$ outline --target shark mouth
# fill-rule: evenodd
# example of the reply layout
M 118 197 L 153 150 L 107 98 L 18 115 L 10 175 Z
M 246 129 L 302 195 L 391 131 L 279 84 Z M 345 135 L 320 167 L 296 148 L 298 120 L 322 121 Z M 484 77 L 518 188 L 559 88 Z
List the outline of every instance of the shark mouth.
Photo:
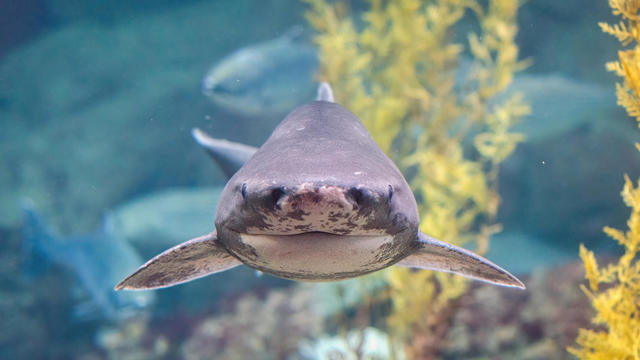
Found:
M 351 235 L 347 236 L 331 234 L 320 232 L 311 232 L 294 235 L 259 235 L 239 234 L 245 249 L 250 248 L 252 253 L 235 254 L 245 263 L 256 269 L 284 278 L 303 281 L 339 280 L 353 277 L 378 270 L 399 261 L 405 255 L 394 252 L 394 238 L 390 235 Z

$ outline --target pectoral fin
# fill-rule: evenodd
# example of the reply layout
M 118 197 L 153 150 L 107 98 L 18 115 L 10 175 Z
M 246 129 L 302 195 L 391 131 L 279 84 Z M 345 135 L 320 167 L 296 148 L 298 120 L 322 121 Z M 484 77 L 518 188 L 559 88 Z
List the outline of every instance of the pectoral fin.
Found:
M 241 264 L 241 262 L 229 254 L 226 249 L 217 242 L 216 232 L 192 239 L 167 250 L 153 258 L 142 266 L 135 272 L 117 285 L 115 290 L 128 289 L 152 289 L 172 286 L 218 272 L 226 270 Z
M 521 281 L 511 274 L 488 260 L 474 253 L 464 249 L 430 237 L 423 233 L 419 233 L 418 240 L 418 245 L 414 252 L 396 264 L 400 266 L 433 270 L 453 273 L 474 279 L 500 285 L 520 288 L 525 289 L 524 285 Z

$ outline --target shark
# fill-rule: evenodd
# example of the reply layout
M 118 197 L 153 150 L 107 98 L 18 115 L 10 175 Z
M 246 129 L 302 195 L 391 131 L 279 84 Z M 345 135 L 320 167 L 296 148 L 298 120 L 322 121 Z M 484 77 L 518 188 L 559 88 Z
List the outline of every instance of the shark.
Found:
M 74 308 L 74 315 L 77 320 L 85 320 L 102 319 L 117 322 L 140 314 L 151 307 L 155 301 L 155 293 L 135 292 L 124 293 L 113 291 L 113 283 L 137 268 L 142 259 L 129 243 L 115 234 L 107 218 L 99 231 L 69 236 L 61 236 L 55 233 L 46 222 L 37 212 L 33 203 L 26 199 L 21 202 L 24 221 L 23 228 L 24 276 L 27 281 L 47 272 L 51 263 L 67 270 L 76 280 L 85 301 L 79 301 Z
M 498 285 L 525 289 L 524 285 L 519 279 L 492 262 L 466 249 L 438 240 L 420 231 L 416 200 L 402 173 L 377 145 L 362 122 L 350 111 L 335 102 L 331 88 L 327 83 L 320 83 L 316 100 L 303 105 L 290 112 L 261 147 L 254 152 L 229 180 L 221 193 L 214 222 L 215 230 L 170 248 L 150 260 L 118 284 L 114 288 L 135 290 L 164 288 L 243 265 L 280 278 L 298 281 L 334 281 L 357 277 L 392 266 L 399 266 L 448 272 Z M 207 150 L 212 157 L 222 149 L 229 149 L 230 144 L 211 142 L 203 132 L 194 131 L 194 136 Z

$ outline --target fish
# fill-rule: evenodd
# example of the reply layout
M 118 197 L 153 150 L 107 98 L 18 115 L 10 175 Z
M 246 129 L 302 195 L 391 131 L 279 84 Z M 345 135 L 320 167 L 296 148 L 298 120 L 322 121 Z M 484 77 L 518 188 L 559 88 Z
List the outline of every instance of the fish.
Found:
M 525 134 L 528 143 L 539 143 L 559 134 L 567 133 L 574 129 L 586 126 L 592 126 L 599 128 L 611 125 L 606 120 L 618 114 L 619 108 L 616 104 L 615 95 L 609 88 L 584 81 L 574 80 L 558 74 L 537 74 L 514 76 L 514 80 L 505 93 L 497 97 L 496 101 L 501 102 L 517 93 L 523 94 L 527 102 L 531 104 L 531 114 L 525 117 L 514 125 L 512 131 Z
M 373 140 L 366 128 L 354 114 L 334 101 L 330 85 L 321 82 L 316 100 L 296 108 L 279 124 L 267 140 L 224 186 L 216 212 L 214 231 L 187 241 L 157 255 L 119 283 L 114 288 L 136 290 L 168 287 L 233 268 L 243 264 L 273 276 L 296 281 L 332 281 L 353 278 L 396 265 L 407 267 L 448 272 L 498 285 L 525 289 L 524 284 L 513 275 L 486 259 L 467 250 L 433 238 L 420 231 L 416 200 L 402 173 Z
M 25 254 L 24 265 L 25 278 L 32 278 L 46 271 L 49 264 L 54 264 L 67 269 L 78 281 L 79 287 L 88 299 L 76 305 L 74 315 L 78 320 L 103 319 L 118 321 L 137 315 L 155 302 L 154 293 L 131 292 L 127 293 L 113 291 L 113 283 L 135 269 L 141 261 L 140 257 L 128 243 L 112 233 L 109 224 L 105 224 L 102 229 L 93 233 L 64 237 L 55 236 L 48 225 L 36 211 L 31 201 L 24 200 L 21 205 L 24 219 L 23 228 L 24 239 L 23 246 Z
M 525 134 L 527 143 L 537 143 L 580 127 L 591 126 L 598 128 L 610 127 L 610 123 L 605 120 L 615 116 L 620 116 L 620 107 L 616 105 L 616 95 L 607 87 L 586 81 L 573 79 L 559 73 L 542 73 L 530 74 L 525 73 L 514 76 L 513 80 L 505 90 L 494 97 L 490 102 L 490 106 L 500 106 L 519 93 L 531 108 L 530 113 L 514 124 L 510 131 Z M 468 96 L 470 92 L 477 92 L 477 87 L 469 85 L 469 80 L 476 79 L 479 75 L 472 59 L 466 56 L 462 56 L 456 73 L 454 89 L 457 94 L 462 97 Z M 470 148 L 473 143 L 464 144 Z
M 249 159 L 257 150 L 257 148 L 247 145 L 222 139 L 212 138 L 197 127 L 192 130 L 192 136 L 199 145 L 204 148 L 207 153 L 222 171 L 229 180 L 245 162 L 246 163 Z
M 214 162 L 223 172 L 228 180 L 254 155 L 258 148 L 248 145 L 223 139 L 213 138 L 198 128 L 193 128 L 191 132 L 193 138 L 197 144 L 201 146 Z M 333 102 L 333 93 L 330 87 L 319 87 L 315 98 Z
M 280 37 L 244 47 L 225 57 L 211 67 L 202 80 L 202 92 L 215 104 L 232 113 L 251 118 L 269 116 L 282 116 L 291 109 L 305 102 L 312 96 L 315 89 L 313 77 L 318 68 L 318 57 L 315 49 L 302 41 L 302 27 L 294 27 Z
M 182 242 L 185 236 L 194 237 L 209 230 L 214 211 L 223 188 L 219 186 L 193 188 L 177 187 L 161 189 L 132 199 L 111 209 L 106 215 L 115 235 L 133 245 L 139 254 L 146 258 L 157 254 L 163 250 Z

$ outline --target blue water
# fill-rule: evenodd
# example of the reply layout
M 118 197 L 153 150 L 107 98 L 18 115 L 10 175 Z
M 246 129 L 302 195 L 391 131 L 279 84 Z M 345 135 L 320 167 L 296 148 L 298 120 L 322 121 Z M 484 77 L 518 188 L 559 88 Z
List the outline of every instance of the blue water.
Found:
M 276 51 L 281 60 L 294 58 L 296 46 L 310 46 L 311 32 L 304 17 L 305 3 L 294 1 L 110 1 L 29 0 L 0 2 L 0 320 L 0 359 L 125 358 L 172 358 L 279 359 L 322 358 L 317 351 L 325 342 L 335 345 L 339 317 L 355 318 L 363 298 L 384 286 L 346 282 L 331 286 L 301 286 L 241 267 L 180 286 L 138 296 L 115 293 L 111 287 L 156 253 L 212 229 L 218 190 L 227 182 L 224 174 L 190 136 L 194 126 L 220 138 L 259 147 L 286 113 L 266 112 L 256 87 L 272 88 L 268 80 L 287 79 L 291 84 L 278 81 L 277 95 L 289 101 L 315 87 L 314 66 L 294 62 L 296 79 L 274 73 L 263 74 L 249 86 L 217 88 L 235 100 L 210 99 L 202 93 L 203 78 L 215 64 L 244 48 L 282 38 L 299 26 L 303 31 L 290 50 Z M 525 279 L 545 271 L 568 274 L 576 290 L 581 276 L 577 255 L 578 243 L 615 255 L 615 245 L 600 231 L 605 224 L 623 229 L 628 213 L 619 196 L 625 172 L 633 179 L 640 175 L 634 123 L 616 106 L 613 74 L 605 72 L 603 63 L 614 59 L 619 45 L 596 26 L 597 21 L 612 20 L 606 1 L 594 2 L 541 0 L 524 4 L 518 17 L 520 55 L 533 61 L 531 66 L 514 80 L 513 90 L 523 92 L 533 112 L 517 129 L 528 138 L 502 166 L 500 181 L 501 208 L 498 219 L 505 229 L 493 239 L 487 257 Z M 553 332 L 543 326 L 542 334 L 512 342 L 533 344 Z M 28 222 L 25 200 L 40 220 L 37 226 Z M 383 314 L 364 324 L 384 329 Z M 372 339 L 384 339 L 384 332 L 366 331 Z M 464 358 L 468 355 L 452 352 L 446 358 Z M 354 2 L 354 13 L 367 6 Z

